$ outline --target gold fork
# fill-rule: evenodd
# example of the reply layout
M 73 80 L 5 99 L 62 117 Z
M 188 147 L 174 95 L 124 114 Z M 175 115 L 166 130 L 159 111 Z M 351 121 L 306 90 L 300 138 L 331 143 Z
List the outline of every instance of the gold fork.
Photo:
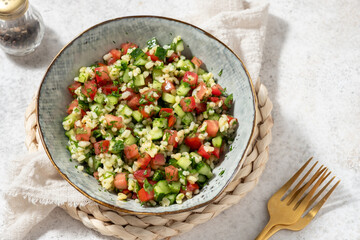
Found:
M 273 227 L 280 225 L 281 227 L 295 224 L 309 207 L 320 195 L 324 191 L 328 184 L 312 199 L 312 197 L 319 186 L 326 178 L 330 174 L 327 174 L 327 168 L 321 166 L 308 182 L 304 186 L 300 188 L 301 185 L 309 175 L 313 169 L 314 169 L 318 162 L 315 163 L 288 195 L 284 199 L 284 196 L 291 186 L 305 169 L 312 159 L 311 157 L 290 180 L 283 186 L 269 199 L 268 208 L 270 219 L 268 223 L 256 239 L 259 240 L 267 239 L 266 237 L 270 237 L 274 233 L 279 230 L 277 226 L 273 231 Z M 319 208 L 315 207 L 309 212 L 310 216 L 316 211 L 317 212 Z M 316 182 L 309 192 L 304 195 L 305 191 L 316 181 Z M 270 230 L 271 235 L 267 236 L 267 235 Z M 332 193 L 332 190 L 329 195 Z
M 307 226 L 312 220 L 329 197 L 338 185 L 340 183 L 340 179 L 317 204 L 303 217 L 301 217 L 298 221 L 291 225 L 277 225 L 272 228 L 266 235 L 263 240 L 267 240 L 269 238 L 278 231 L 284 229 L 295 231 L 297 231 L 301 230 Z M 306 212 L 310 207 L 324 191 L 330 184 L 335 178 L 335 176 L 331 178 L 331 179 L 317 194 L 314 198 L 312 198 L 307 207 Z M 325 181 L 325 179 L 332 173 L 330 172 L 323 178 L 321 183 Z

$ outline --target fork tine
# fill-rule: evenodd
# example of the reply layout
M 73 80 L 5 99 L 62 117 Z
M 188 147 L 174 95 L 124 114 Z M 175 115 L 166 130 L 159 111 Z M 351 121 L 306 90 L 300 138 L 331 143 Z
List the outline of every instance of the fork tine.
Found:
M 311 178 L 302 188 L 300 192 L 291 200 L 293 201 L 288 201 L 287 204 L 290 205 L 290 204 L 298 202 L 298 201 L 309 187 L 310 187 L 315 180 L 319 178 L 324 171 L 327 171 L 327 168 L 322 166 L 321 166 Z M 293 191 L 288 195 L 294 194 L 294 191 Z M 303 176 L 306 177 L 308 176 Z
M 312 171 L 314 168 L 316 164 L 315 163 L 312 167 L 303 177 L 294 188 L 286 197 L 286 198 L 283 200 L 289 204 L 294 200 L 294 198 L 302 191 L 299 189 L 303 189 L 306 185 L 306 183 L 303 187 L 299 188 L 306 179 Z M 322 164 L 320 167 L 314 175 L 314 176 L 319 173 L 324 167 Z M 315 179 L 314 178 L 314 177 L 308 182 L 309 183 L 310 181 L 310 186 Z M 299 190 L 301 191 L 298 191 Z
M 332 193 L 339 184 L 341 180 L 339 180 L 329 191 L 317 204 L 313 207 L 305 217 L 312 219 L 313 219 L 323 205 L 327 200 Z M 329 184 L 335 177 L 333 177 L 326 186 L 330 185 Z
M 281 195 L 281 198 L 291 186 L 296 180 L 303 171 L 307 166 L 313 158 L 312 156 L 290 179 L 277 191 L 278 192 L 276 193 Z M 317 162 L 313 165 L 315 165 L 319 162 Z
M 316 196 L 311 199 L 306 209 L 306 210 L 309 209 L 309 208 L 316 200 L 326 188 L 333 180 L 336 177 L 333 177 L 317 194 Z M 330 171 L 329 173 L 328 173 L 322 178 L 320 183 L 319 186 L 324 182 L 331 173 Z M 296 209 L 300 203 L 301 204 L 302 200 L 303 201 L 306 196 L 303 196 L 305 197 L 301 197 L 303 198 L 299 200 L 295 206 Z
M 299 205 L 295 208 L 295 206 L 294 207 L 294 209 L 297 209 L 301 207 L 303 210 L 304 212 L 308 205 L 308 204 L 312 197 L 315 192 L 323 180 L 323 179 L 325 175 L 326 177 L 327 169 L 324 169 L 318 174 L 321 174 L 320 179 L 318 179 L 314 186 L 312 188 L 307 194 Z M 294 205 L 296 204 L 299 199 L 304 192 L 306 191 L 307 187 L 305 187 L 302 191 L 302 193 L 297 196 L 294 200 Z M 319 176 L 315 177 L 318 178 Z M 308 183 L 307 184 L 308 186 Z

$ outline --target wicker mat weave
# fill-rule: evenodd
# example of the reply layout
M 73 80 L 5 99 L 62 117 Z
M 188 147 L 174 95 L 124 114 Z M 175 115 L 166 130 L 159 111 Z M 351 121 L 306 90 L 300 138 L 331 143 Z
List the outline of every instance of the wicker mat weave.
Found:
M 169 215 L 156 216 L 138 215 L 134 215 L 115 211 L 97 204 L 89 204 L 83 207 L 77 207 L 66 205 L 60 206 L 72 217 L 80 221 L 87 227 L 95 230 L 106 236 L 111 236 L 127 240 L 131 240 L 140 239 L 144 240 L 170 238 L 176 235 L 189 231 L 196 226 L 210 220 L 226 209 L 237 203 L 249 192 L 255 187 L 263 171 L 268 160 L 269 152 L 269 145 L 271 141 L 271 129 L 273 125 L 273 121 L 271 115 L 273 105 L 268 96 L 267 88 L 258 81 L 255 87 L 258 101 L 258 105 L 256 111 L 257 126 L 243 165 L 234 179 L 226 188 L 224 192 L 213 202 L 205 207 L 187 212 Z M 29 151 L 32 152 L 42 149 L 37 129 L 35 108 L 36 102 L 36 97 L 28 107 L 26 112 L 25 119 L 26 139 L 25 143 Z

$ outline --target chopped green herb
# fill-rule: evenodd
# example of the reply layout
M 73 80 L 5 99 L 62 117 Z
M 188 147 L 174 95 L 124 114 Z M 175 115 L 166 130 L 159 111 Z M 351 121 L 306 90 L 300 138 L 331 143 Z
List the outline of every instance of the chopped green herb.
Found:
M 223 69 L 221 69 L 218 74 L 218 76 L 221 76 L 223 72 Z
M 219 176 L 222 176 L 224 174 L 225 170 L 222 170 L 219 174 Z

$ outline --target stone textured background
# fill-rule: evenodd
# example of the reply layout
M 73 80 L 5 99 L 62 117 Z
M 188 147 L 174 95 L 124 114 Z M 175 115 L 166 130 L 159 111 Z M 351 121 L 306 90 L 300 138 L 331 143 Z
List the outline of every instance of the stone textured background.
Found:
M 271 2 L 261 78 L 267 87 L 274 106 L 273 116 L 275 122 L 269 160 L 267 167 L 257 187 L 238 204 L 212 220 L 175 239 L 254 239 L 267 222 L 266 201 L 302 164 L 311 155 L 330 168 L 343 181 L 313 222 L 305 229 L 300 232 L 279 232 L 274 239 L 360 239 L 360 220 L 357 212 L 360 208 L 360 107 L 360 2 L 356 0 L 342 1 L 335 0 L 295 1 L 275 0 Z M 1 142 L 0 147 L 1 160 L 0 175 L 4 178 L 11 159 L 27 152 L 24 143 L 25 133 L 23 124 L 25 110 L 37 88 L 50 61 L 63 46 L 86 28 L 104 20 L 121 16 L 139 14 L 150 14 L 181 18 L 185 11 L 196 12 L 191 1 L 178 2 L 152 1 L 77 1 L 34 0 L 30 2 L 41 12 L 47 27 L 43 43 L 35 53 L 25 57 L 11 57 L 0 51 L 0 113 L 3 118 L 0 125 Z M 56 209 L 39 225 L 30 232 L 27 239 L 111 239 L 86 228 L 83 224 L 73 219 L 60 209 Z M 0 225 L 4 221 L 0 210 Z M 5 204 L 0 196 L 0 206 Z M 0 180 L 0 194 L 3 185 Z

